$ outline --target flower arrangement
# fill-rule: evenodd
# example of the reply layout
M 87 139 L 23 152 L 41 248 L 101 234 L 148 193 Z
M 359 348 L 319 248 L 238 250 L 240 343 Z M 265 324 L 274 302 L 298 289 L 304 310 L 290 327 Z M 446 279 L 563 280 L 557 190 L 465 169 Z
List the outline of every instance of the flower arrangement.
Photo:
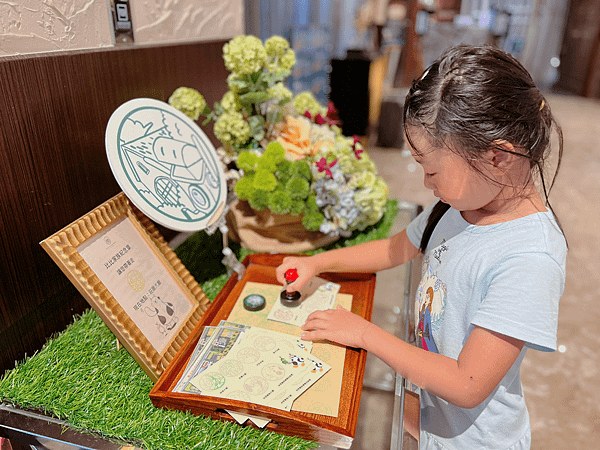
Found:
M 234 190 L 240 200 L 247 201 L 254 211 L 267 209 L 276 214 L 301 215 L 304 227 L 309 231 L 317 231 L 334 236 L 348 236 L 355 230 L 361 230 L 378 222 L 383 215 L 388 196 L 388 188 L 357 138 L 344 136 L 338 124 L 336 111 L 331 103 L 326 107 L 320 104 L 309 91 L 294 96 L 284 83 L 295 63 L 295 54 L 283 37 L 273 36 L 263 43 L 254 36 L 237 36 L 223 46 L 223 58 L 227 69 L 231 72 L 227 79 L 228 91 L 211 109 L 198 91 L 188 87 L 180 87 L 169 97 L 169 103 L 194 120 L 204 116 L 203 126 L 214 121 L 213 132 L 222 145 L 219 152 L 225 164 L 235 163 L 238 175 Z

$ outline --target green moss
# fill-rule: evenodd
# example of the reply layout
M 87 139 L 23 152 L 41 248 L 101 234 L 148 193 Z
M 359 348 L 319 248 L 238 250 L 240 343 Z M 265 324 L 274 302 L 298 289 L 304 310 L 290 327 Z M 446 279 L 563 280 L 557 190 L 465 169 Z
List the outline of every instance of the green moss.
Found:
M 302 213 L 305 209 L 305 202 L 302 200 L 294 200 L 292 199 L 289 213 L 293 215 L 297 215 L 302 214 Z
M 297 160 L 292 162 L 292 165 L 290 169 L 290 173 L 292 176 L 297 175 L 302 177 L 307 180 L 311 180 L 312 178 L 310 167 L 306 160 Z
M 306 211 L 319 211 L 319 208 L 316 203 L 316 198 L 315 194 L 312 193 L 307 197 L 306 202 Z
M 275 173 L 275 175 L 278 181 L 284 181 L 290 178 L 291 176 L 291 172 L 292 162 L 288 160 L 284 160 L 278 164 L 277 169 Z
M 269 158 L 264 155 L 258 159 L 257 170 L 258 171 L 262 170 L 267 171 L 273 174 L 274 174 L 277 169 L 277 164 L 273 158 Z

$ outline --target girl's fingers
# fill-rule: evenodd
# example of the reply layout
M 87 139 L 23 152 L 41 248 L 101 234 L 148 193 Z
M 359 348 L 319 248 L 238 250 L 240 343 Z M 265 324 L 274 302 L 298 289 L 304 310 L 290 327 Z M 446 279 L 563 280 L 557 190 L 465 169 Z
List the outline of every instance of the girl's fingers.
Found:
M 310 280 L 314 275 L 314 268 L 309 264 L 307 264 L 308 260 L 307 258 L 290 257 L 285 257 L 283 260 L 281 265 L 276 268 L 276 277 L 279 283 L 281 283 L 285 287 L 288 292 L 300 291 Z M 288 282 L 285 277 L 286 272 L 290 269 L 295 269 L 298 274 L 298 278 L 293 282 L 288 284 Z
M 323 330 L 327 328 L 328 323 L 326 320 L 320 319 L 316 318 L 318 319 L 315 319 L 307 320 L 304 325 L 301 326 L 301 329 L 306 331 L 311 330 Z
M 329 316 L 328 312 L 334 310 L 327 310 L 323 311 L 315 311 L 310 314 L 309 315 L 306 320 L 304 326 L 311 325 L 315 325 L 312 323 L 316 320 L 326 320 Z
M 318 331 L 308 331 L 306 332 L 301 334 L 300 337 L 303 340 L 311 341 L 316 340 L 320 340 L 323 338 L 319 335 L 322 334 Z
M 289 257 L 285 257 L 281 265 L 279 265 L 276 269 L 276 277 L 278 281 L 279 282 L 284 285 L 286 284 L 285 276 L 285 272 L 294 264 L 291 262 Z

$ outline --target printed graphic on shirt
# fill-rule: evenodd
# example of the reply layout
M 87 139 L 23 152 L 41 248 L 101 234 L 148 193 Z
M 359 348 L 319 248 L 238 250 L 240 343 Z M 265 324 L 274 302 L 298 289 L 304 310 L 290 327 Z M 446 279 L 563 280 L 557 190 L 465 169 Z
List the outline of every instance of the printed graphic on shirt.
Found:
M 429 263 L 429 257 L 426 256 L 423 263 L 424 273 L 416 293 L 415 322 L 417 325 L 415 330 L 418 345 L 424 349 L 432 352 L 439 353 L 434 339 L 433 332 L 437 330 L 441 324 L 446 305 L 447 289 L 445 283 L 441 281 L 433 271 Z
M 442 253 L 448 250 L 448 248 L 445 244 L 445 239 L 443 239 L 441 245 L 436 249 L 432 252 L 435 259 L 441 264 L 441 257 Z

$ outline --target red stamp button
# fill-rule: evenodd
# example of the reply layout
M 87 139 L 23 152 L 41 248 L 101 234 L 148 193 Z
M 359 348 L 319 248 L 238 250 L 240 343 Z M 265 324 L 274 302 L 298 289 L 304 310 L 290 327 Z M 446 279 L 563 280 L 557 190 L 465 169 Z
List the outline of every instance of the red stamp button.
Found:
M 298 274 L 296 269 L 288 269 L 285 273 L 285 278 L 288 283 L 294 282 L 298 277 Z

